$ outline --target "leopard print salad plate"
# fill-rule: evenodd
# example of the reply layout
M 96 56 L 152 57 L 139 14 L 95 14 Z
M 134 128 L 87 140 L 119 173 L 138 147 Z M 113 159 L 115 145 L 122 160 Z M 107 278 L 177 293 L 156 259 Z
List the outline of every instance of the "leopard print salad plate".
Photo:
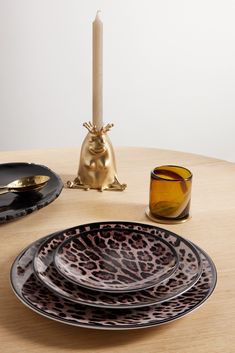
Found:
M 95 229 L 76 235 L 65 241 L 59 246 L 55 252 L 54 264 L 60 274 L 76 284 L 92 289 L 109 292 L 127 292 L 134 291 L 151 287 L 170 277 L 177 270 L 179 262 L 178 256 L 173 246 L 160 237 L 144 232 L 140 230 L 119 228 L 115 225 L 114 227 Z
M 163 303 L 142 308 L 128 309 L 108 309 L 92 307 L 75 303 L 58 296 L 42 284 L 35 276 L 32 263 L 35 252 L 42 241 L 45 241 L 45 238 L 35 242 L 26 249 L 17 257 L 12 266 L 10 276 L 12 288 L 17 297 L 28 307 L 41 315 L 59 322 L 81 327 L 116 330 L 121 329 L 136 329 L 161 325 L 180 318 L 188 314 L 203 304 L 208 298 L 214 290 L 216 283 L 216 270 L 212 261 L 206 253 L 198 248 L 197 249 L 202 260 L 203 268 L 201 277 L 193 287 L 183 294 L 175 298 Z
M 53 261 L 54 252 L 63 241 L 72 237 L 75 233 L 78 234 L 94 227 L 105 227 L 111 224 L 113 229 L 116 223 L 99 223 L 84 225 L 57 233 L 50 236 L 39 246 L 36 252 L 33 263 L 36 276 L 41 280 L 43 284 L 58 295 L 77 303 L 99 307 L 118 308 L 133 308 L 158 304 L 171 299 L 188 290 L 195 284 L 201 275 L 202 265 L 200 256 L 194 247 L 185 239 L 168 231 L 155 227 L 140 224 L 132 223 L 132 228 L 145 230 L 145 232 L 152 232 L 154 229 L 154 234 L 163 237 L 174 244 L 177 253 L 179 257 L 179 267 L 171 277 L 160 284 L 145 290 L 128 293 L 110 293 L 91 290 L 77 285 L 67 280 L 62 276 L 58 272 L 55 267 Z M 128 226 L 131 224 L 122 222 L 122 226 Z

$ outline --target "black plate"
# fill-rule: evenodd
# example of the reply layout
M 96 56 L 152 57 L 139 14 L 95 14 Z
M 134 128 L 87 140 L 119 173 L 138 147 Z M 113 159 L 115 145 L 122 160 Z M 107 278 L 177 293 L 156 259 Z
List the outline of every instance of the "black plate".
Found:
M 46 175 L 50 177 L 50 179 L 46 186 L 37 192 L 28 192 L 21 195 L 12 193 L 8 193 L 0 195 L 0 224 L 26 215 L 46 206 L 57 198 L 62 191 L 63 185 L 61 178 L 48 168 L 46 166 L 29 163 L 7 163 L 5 164 L 0 164 L 0 185 L 6 185 L 10 182 L 15 180 L 21 177 L 33 175 Z

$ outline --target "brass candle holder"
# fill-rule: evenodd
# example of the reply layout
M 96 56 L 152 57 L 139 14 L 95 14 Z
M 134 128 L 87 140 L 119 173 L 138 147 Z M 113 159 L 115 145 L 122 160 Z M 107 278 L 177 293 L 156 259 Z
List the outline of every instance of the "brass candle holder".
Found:
M 90 122 L 82 124 L 89 131 L 81 147 L 80 160 L 77 176 L 72 182 L 68 180 L 67 184 L 68 188 L 81 189 L 87 190 L 92 189 L 96 189 L 100 191 L 106 190 L 123 191 L 127 186 L 126 184 L 122 184 L 118 181 L 114 151 L 112 144 L 107 134 L 107 133 L 113 126 L 113 124 L 107 124 L 99 129 Z

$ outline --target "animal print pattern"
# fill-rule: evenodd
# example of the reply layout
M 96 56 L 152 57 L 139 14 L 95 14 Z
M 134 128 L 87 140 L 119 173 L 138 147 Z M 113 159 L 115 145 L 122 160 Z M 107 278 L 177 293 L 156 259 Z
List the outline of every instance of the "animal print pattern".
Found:
M 67 280 L 59 274 L 53 263 L 53 256 L 54 252 L 65 239 L 70 239 L 75 232 L 71 230 L 67 232 L 60 232 L 55 234 L 50 237 L 39 246 L 37 253 L 34 259 L 34 266 L 37 277 L 51 290 L 55 291 L 58 295 L 75 302 L 92 306 L 116 308 L 139 307 L 156 304 L 169 300 L 191 288 L 199 278 L 201 274 L 201 259 L 194 247 L 188 242 L 178 236 L 180 240 L 177 245 L 176 249 L 179 256 L 179 267 L 171 277 L 160 284 L 145 290 L 138 291 L 130 293 L 109 293 L 90 290 L 77 285 Z M 66 237 L 65 233 L 69 233 Z
M 132 329 L 155 326 L 172 321 L 186 315 L 206 301 L 213 291 L 216 284 L 216 270 L 212 261 L 207 254 L 198 248 L 202 260 L 203 266 L 202 274 L 195 286 L 185 293 L 175 298 L 164 303 L 147 307 L 135 309 L 106 309 L 96 308 L 74 303 L 59 296 L 47 289 L 37 278 L 34 273 L 32 262 L 34 254 L 43 238 L 22 252 L 17 258 L 12 266 L 11 275 L 12 286 L 15 293 L 23 303 L 35 311 L 49 318 L 65 323 L 77 326 L 101 329 Z
M 83 286 L 97 290 L 101 290 L 113 292 L 128 292 L 149 287 L 161 282 L 172 275 L 176 270 L 178 266 L 178 256 L 174 248 L 162 239 L 147 233 L 130 229 L 116 229 L 107 229 L 91 230 L 73 237 L 60 245 L 55 255 L 55 265 L 58 270 L 65 278 Z

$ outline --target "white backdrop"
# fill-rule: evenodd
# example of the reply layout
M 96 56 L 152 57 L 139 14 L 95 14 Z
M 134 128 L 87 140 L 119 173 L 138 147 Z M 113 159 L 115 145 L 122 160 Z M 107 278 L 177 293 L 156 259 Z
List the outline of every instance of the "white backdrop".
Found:
M 81 123 L 91 120 L 91 43 L 91 25 L 97 9 L 101 9 L 104 26 L 104 120 L 116 124 L 110 135 L 114 145 L 145 146 L 179 150 L 197 153 L 235 161 L 235 121 L 235 101 L 234 97 L 235 79 L 235 4 L 234 0 L 88 0 L 0 0 L 0 119 L 1 123 L 0 150 L 8 150 L 55 147 L 80 146 L 86 132 Z

